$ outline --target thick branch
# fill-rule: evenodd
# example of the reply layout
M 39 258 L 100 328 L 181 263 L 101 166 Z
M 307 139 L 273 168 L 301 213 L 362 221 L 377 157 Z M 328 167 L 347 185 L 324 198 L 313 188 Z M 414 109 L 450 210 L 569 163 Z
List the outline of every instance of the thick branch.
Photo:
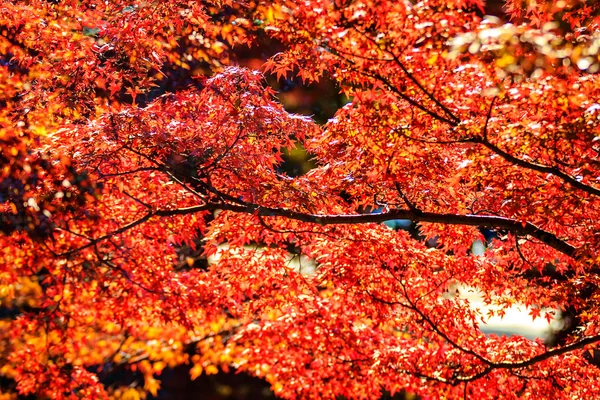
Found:
M 590 336 L 578 341 L 565 346 L 548 351 L 524 361 L 514 362 L 488 363 L 488 366 L 480 372 L 474 375 L 466 377 L 457 377 L 456 380 L 462 382 L 467 382 L 476 380 L 481 378 L 488 374 L 495 369 L 507 369 L 509 370 L 529 367 L 553 357 L 561 355 L 583 348 L 588 345 L 600 342 L 600 335 L 596 335 L 594 336 Z
M 567 243 L 551 233 L 539 228 L 533 224 L 514 220 L 502 217 L 492 216 L 448 214 L 415 211 L 409 210 L 391 210 L 386 212 L 366 214 L 348 215 L 321 215 L 301 213 L 290 210 L 265 207 L 254 205 L 243 206 L 227 204 L 221 204 L 214 207 L 237 212 L 246 212 L 251 211 L 261 216 L 280 216 L 302 221 L 326 225 L 333 224 L 349 224 L 376 223 L 399 219 L 408 219 L 412 221 L 486 227 L 503 229 L 516 233 L 533 237 L 564 254 L 570 257 L 576 257 L 576 248 Z
M 582 348 L 588 345 L 600 342 L 600 335 L 593 336 L 590 336 L 568 345 L 545 352 L 537 356 L 531 358 L 525 361 L 508 363 L 493 363 L 489 365 L 494 368 L 509 369 L 522 368 L 530 366 L 553 357 L 565 354 Z
M 126 231 L 147 221 L 153 217 L 161 217 L 179 215 L 185 215 L 203 211 L 228 210 L 228 211 L 255 214 L 259 216 L 277 216 L 322 225 L 378 223 L 398 219 L 407 219 L 419 222 L 424 222 L 486 227 L 503 229 L 521 235 L 528 235 L 535 238 L 541 242 L 570 257 L 575 257 L 577 249 L 553 234 L 537 227 L 533 224 L 496 216 L 466 215 L 424 212 L 398 209 L 379 213 L 336 215 L 324 215 L 304 213 L 286 209 L 266 207 L 249 203 L 244 204 L 216 203 L 211 202 L 205 204 L 184 208 L 151 211 L 134 221 L 81 247 L 62 254 L 62 256 L 67 256 L 89 247 L 99 242 Z

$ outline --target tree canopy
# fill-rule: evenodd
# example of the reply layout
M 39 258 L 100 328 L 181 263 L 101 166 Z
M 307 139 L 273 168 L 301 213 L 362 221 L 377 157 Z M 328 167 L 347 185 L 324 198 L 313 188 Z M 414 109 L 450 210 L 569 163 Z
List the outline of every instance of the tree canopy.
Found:
M 56 399 L 135 398 L 158 394 L 162 370 L 188 364 L 191 377 L 236 369 L 266 379 L 281 398 L 371 398 L 404 390 L 428 398 L 600 398 L 600 374 L 595 357 L 600 337 L 600 30 L 600 7 L 595 0 L 505 1 L 503 16 L 487 16 L 484 0 L 404 0 L 146 1 L 4 0 L 0 1 L 0 376 L 8 399 L 11 391 Z M 324 124 L 286 111 L 262 74 L 311 82 L 331 78 L 351 101 Z M 560 309 L 574 321 L 555 342 L 485 334 L 479 329 L 482 322 L 518 303 L 528 308 L 532 318 L 554 319 Z M 261 72 L 238 66 L 235 51 L 266 38 L 281 44 L 283 51 L 267 59 Z M 299 145 L 314 159 L 315 168 L 297 177 L 284 172 L 282 154 Z M 133 371 L 144 377 L 141 387 L 122 387 L 104 382 L 102 376 L 117 367 Z M 470 306 L 466 299 L 451 295 L 457 284 L 477 289 L 492 308 L 484 312 Z M 418 233 L 392 229 L 383 222 L 405 218 L 418 224 Z M 471 246 L 478 239 L 487 245 L 483 255 L 473 254 Z

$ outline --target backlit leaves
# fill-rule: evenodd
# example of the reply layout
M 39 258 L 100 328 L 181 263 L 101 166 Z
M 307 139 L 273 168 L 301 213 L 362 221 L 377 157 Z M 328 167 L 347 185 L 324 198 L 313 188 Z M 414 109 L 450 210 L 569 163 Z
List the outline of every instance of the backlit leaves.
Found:
M 382 390 L 393 393 L 405 390 L 428 398 L 599 397 L 598 372 L 589 355 L 598 342 L 600 147 L 597 17 L 584 1 L 506 2 L 513 25 L 481 17 L 480 1 L 319 1 L 263 3 L 211 2 L 4 2 L 0 17 L 0 100 L 4 106 L 0 114 L 0 373 L 19 392 L 53 398 L 142 398 L 160 393 L 162 372 L 186 364 L 191 378 L 236 368 L 267 380 L 282 398 L 376 398 Z M 284 48 L 263 66 L 277 78 L 294 77 L 306 82 L 332 78 L 352 101 L 322 126 L 284 110 L 260 72 L 229 65 L 236 46 L 252 42 L 257 34 L 279 41 Z M 480 328 L 487 319 L 505 315 L 512 306 L 526 307 L 532 319 L 549 318 L 562 309 L 573 313 L 578 321 L 556 346 L 518 336 L 485 335 Z M 299 144 L 313 156 L 315 168 L 296 178 L 282 172 L 283 153 Z M 124 370 L 139 374 L 138 386 L 103 385 L 101 377 Z M 390 220 L 412 220 L 416 229 L 399 232 L 381 223 Z M 476 291 L 488 309 L 478 309 L 455 292 Z

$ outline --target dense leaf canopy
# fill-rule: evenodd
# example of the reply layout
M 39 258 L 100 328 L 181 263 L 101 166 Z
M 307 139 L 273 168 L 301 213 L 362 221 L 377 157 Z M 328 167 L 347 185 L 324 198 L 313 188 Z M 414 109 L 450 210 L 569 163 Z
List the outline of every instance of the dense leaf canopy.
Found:
M 124 397 L 158 393 L 163 369 L 189 364 L 191 378 L 233 368 L 264 378 L 282 398 L 375 398 L 382 392 L 407 391 L 428 398 L 599 398 L 600 374 L 593 357 L 600 338 L 599 304 L 600 294 L 600 7 L 595 0 L 505 1 L 503 17 L 487 17 L 481 0 L 403 0 L 150 1 L 0 0 L 0 375 L 16 392 L 54 399 Z M 307 83 L 331 78 L 351 101 L 323 125 L 286 111 L 266 84 L 265 71 L 280 79 L 297 77 Z M 528 308 L 532 318 L 554 319 L 558 310 L 571 313 L 576 322 L 555 342 L 483 334 L 480 323 L 518 303 Z M 286 49 L 265 61 L 263 72 L 235 66 L 235 50 L 268 37 Z M 282 152 L 301 145 L 314 159 L 316 168 L 298 177 L 282 170 Z M 104 385 L 98 377 L 119 366 L 143 375 L 143 388 Z M 491 307 L 485 313 L 452 292 L 458 287 L 476 288 Z M 382 222 L 406 218 L 418 224 L 419 234 L 392 229 Z M 485 254 L 475 256 L 470 247 L 478 239 L 486 244 Z

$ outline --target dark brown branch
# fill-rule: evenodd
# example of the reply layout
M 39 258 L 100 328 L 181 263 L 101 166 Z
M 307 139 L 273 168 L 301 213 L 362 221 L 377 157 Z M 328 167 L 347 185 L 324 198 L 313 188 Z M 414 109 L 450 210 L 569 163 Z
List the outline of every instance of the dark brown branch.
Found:
M 420 309 L 418 308 L 416 303 L 411 300 L 405 285 L 393 272 L 389 271 L 392 276 L 401 286 L 404 292 L 404 296 L 408 303 L 408 308 L 418 314 L 419 317 L 428 324 L 435 333 L 442 338 L 453 347 L 465 354 L 470 355 L 476 359 L 486 364 L 491 363 L 487 359 L 478 353 L 470 349 L 464 347 L 454 341 L 444 332 L 440 328 L 431 318 Z
M 296 212 L 291 210 L 265 207 L 249 204 L 245 206 L 228 204 L 209 204 L 205 207 L 212 207 L 237 212 L 251 212 L 263 216 L 280 216 L 311 223 L 324 224 L 351 224 L 378 223 L 398 219 L 408 219 L 418 222 L 443 223 L 453 225 L 461 225 L 497 228 L 506 230 L 523 235 L 529 235 L 562 253 L 570 257 L 576 257 L 576 248 L 562 240 L 555 235 L 539 228 L 533 224 L 496 216 L 491 216 L 448 214 L 425 212 L 417 212 L 402 209 L 370 214 L 344 215 L 321 215 Z
M 488 135 L 487 136 L 489 122 L 492 114 L 493 108 L 494 102 L 495 104 L 496 97 L 493 97 L 490 104 L 484 125 L 483 129 L 482 130 L 482 136 L 484 141 L 487 141 Z
M 88 248 L 108 239 L 125 232 L 133 228 L 146 222 L 155 216 L 162 217 L 180 215 L 186 215 L 203 211 L 211 210 L 213 211 L 223 207 L 218 207 L 218 205 L 212 204 L 206 204 L 191 207 L 166 210 L 161 210 L 151 211 L 139 218 L 107 234 L 92 240 L 88 243 L 75 249 L 56 255 L 59 257 L 68 257 L 78 252 Z
M 404 193 L 398 183 L 395 184 L 398 193 L 409 209 L 409 210 L 415 214 L 420 215 L 422 214 L 422 211 L 418 208 L 416 206 Z
M 546 166 L 526 161 L 512 155 L 485 139 L 473 139 L 473 143 L 479 143 L 508 161 L 518 166 L 539 172 L 553 175 L 558 177 L 564 181 L 570 184 L 574 187 L 592 195 L 600 196 L 600 189 L 587 185 L 577 180 L 577 179 L 555 167 Z
M 593 336 L 590 336 L 578 341 L 565 346 L 548 351 L 524 361 L 514 362 L 489 363 L 485 369 L 474 375 L 466 377 L 457 377 L 456 380 L 462 382 L 474 381 L 488 374 L 493 370 L 498 369 L 517 369 L 529 367 L 553 357 L 561 355 L 583 348 L 588 345 L 600 342 L 600 335 Z
M 523 361 L 513 362 L 502 362 L 496 363 L 491 361 L 474 351 L 463 347 L 453 341 L 443 332 L 439 328 L 435 323 L 412 302 L 403 284 L 402 284 L 392 272 L 392 275 L 402 286 L 404 290 L 404 296 L 408 302 L 408 304 L 398 301 L 387 301 L 379 298 L 366 291 L 374 300 L 391 306 L 398 305 L 405 307 L 415 312 L 441 337 L 448 343 L 455 348 L 466 354 L 470 355 L 484 364 L 485 368 L 477 374 L 465 377 L 458 376 L 453 378 L 457 382 L 470 382 L 481 378 L 488 374 L 495 369 L 506 369 L 511 370 L 529 367 L 553 357 L 559 356 L 583 348 L 588 345 L 600 342 L 600 335 L 590 336 L 578 341 L 562 347 L 553 349 Z
M 472 137 L 448 141 L 440 141 L 420 139 L 405 134 L 402 129 L 396 129 L 393 131 L 401 133 L 410 140 L 435 145 L 441 145 L 463 143 L 476 143 L 484 146 L 507 161 L 521 167 L 543 173 L 553 175 L 570 184 L 574 187 L 592 195 L 600 196 L 600 189 L 582 183 L 572 176 L 562 171 L 558 167 L 552 166 L 547 166 L 529 162 L 514 156 L 495 145 L 487 140 L 487 128 L 489 117 L 484 126 L 482 138 Z
M 531 269 L 535 268 L 530 261 L 526 258 L 521 249 L 521 247 L 519 243 L 519 235 L 515 236 L 515 247 L 519 256 L 526 265 L 528 265 Z
M 588 345 L 600 342 L 600 335 L 595 335 L 584 338 L 578 341 L 562 347 L 553 349 L 524 361 L 508 363 L 492 363 L 490 366 L 497 369 L 514 369 L 527 367 L 556 356 L 562 355 L 582 348 Z
M 395 62 L 409 79 L 432 101 L 452 120 L 456 123 L 460 123 L 460 119 L 455 115 L 431 93 L 427 90 L 425 88 L 408 70 L 404 65 L 396 54 L 391 51 L 387 53 L 391 54 Z
M 185 215 L 203 211 L 227 210 L 228 211 L 255 214 L 259 216 L 275 216 L 324 225 L 378 223 L 398 219 L 407 219 L 418 222 L 440 223 L 452 225 L 460 225 L 486 227 L 503 229 L 521 235 L 528 235 L 572 258 L 576 257 L 577 249 L 555 235 L 540 228 L 529 222 L 523 222 L 496 216 L 467 215 L 423 212 L 416 212 L 412 210 L 397 209 L 379 213 L 338 215 L 324 215 L 304 213 L 286 209 L 266 207 L 251 203 L 241 204 L 219 203 L 210 202 L 205 204 L 184 208 L 161 210 L 152 211 L 114 231 L 96 239 L 85 245 L 60 255 L 68 256 L 118 234 L 122 233 L 143 223 L 154 217 Z
M 426 113 L 438 121 L 446 123 L 453 127 L 458 126 L 459 123 L 453 119 L 445 117 L 434 111 L 429 109 L 403 92 L 394 85 L 386 78 L 380 74 L 372 73 L 362 70 L 355 70 L 359 73 L 365 76 L 379 81 L 385 85 L 388 89 L 396 94 L 401 98 L 409 103 L 409 104 Z M 331 52 L 339 57 L 351 66 L 355 65 L 355 62 L 342 54 L 336 52 L 336 49 L 330 48 Z
M 403 72 L 418 88 L 421 92 L 435 104 L 456 124 L 460 122 L 460 119 L 456 116 L 430 92 L 424 87 L 414 75 L 410 73 L 398 56 L 392 51 L 386 48 L 382 48 L 373 38 L 364 32 L 360 31 L 355 27 L 353 27 L 355 30 L 381 50 L 386 52 L 391 55 L 392 58 L 395 63 Z
M 496 98 L 494 97 L 491 102 L 488 111 L 482 133 L 483 138 L 473 138 L 449 143 L 469 142 L 482 144 L 486 147 L 506 160 L 516 165 L 543 173 L 551 174 L 558 177 L 576 188 L 593 195 L 600 196 L 600 189 L 585 184 L 554 166 L 550 167 L 529 162 L 518 158 L 501 149 L 495 145 L 489 142 L 487 137 L 488 125 Z M 426 113 L 432 117 L 453 127 L 459 126 L 460 120 L 453 113 L 420 84 L 416 78 L 407 70 L 396 54 L 388 50 L 382 49 L 392 56 L 393 60 L 416 86 L 449 117 L 446 117 L 434 111 L 429 109 L 419 102 L 408 96 L 385 77 L 376 73 L 370 73 L 366 71 L 360 71 L 361 74 L 377 80 L 384 84 L 388 89 L 396 94 L 411 105 Z M 332 52 L 344 59 L 351 64 L 353 62 L 347 58 L 342 56 L 333 49 Z M 362 32 L 357 30 L 369 40 L 374 41 L 370 37 Z M 427 143 L 445 144 L 448 142 L 432 142 Z
M 435 119 L 448 124 L 453 127 L 457 126 L 459 124 L 455 120 L 445 117 L 431 110 L 424 106 L 420 103 L 412 98 L 408 96 L 399 89 L 394 85 L 386 78 L 379 74 L 375 73 L 369 73 L 365 71 L 360 72 L 366 76 L 370 77 L 379 81 L 385 85 L 389 90 L 397 94 L 401 98 L 406 101 L 413 106 L 424 112 L 428 114 Z

